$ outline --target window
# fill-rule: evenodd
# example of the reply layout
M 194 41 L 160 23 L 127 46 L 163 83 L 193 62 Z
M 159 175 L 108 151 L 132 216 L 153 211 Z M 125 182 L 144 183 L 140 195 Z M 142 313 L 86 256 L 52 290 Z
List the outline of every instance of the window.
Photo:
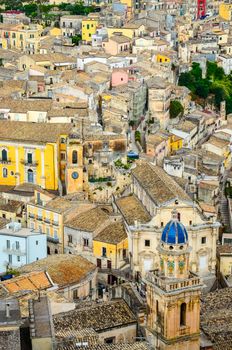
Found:
M 145 240 L 145 247 L 150 247 L 150 240 Z
M 206 237 L 202 237 L 201 239 L 201 243 L 204 244 L 206 244 Z
M 10 240 L 7 240 L 6 243 L 7 249 L 10 249 Z
M 87 30 L 91 27 L 89 26 L 91 25 L 87 24 Z
M 58 254 L 58 250 L 56 248 L 54 251 L 55 254 Z
M 50 231 L 48 227 L 46 229 L 46 234 L 49 235 L 50 235 Z
M 34 226 L 34 223 L 32 221 L 30 224 L 30 228 L 32 229 L 36 228 Z
M 189 223 L 190 227 L 192 224 L 192 220 L 190 220 Z
M 89 240 L 85 238 L 84 239 L 84 246 L 87 247 L 89 246 Z
M 16 250 L 19 250 L 20 244 L 19 246 L 19 241 L 16 241 Z
M 78 299 L 78 290 L 76 289 L 77 290 L 73 290 L 73 299 Z
M 109 147 L 109 142 L 108 141 L 104 141 L 103 144 L 103 149 L 108 149 Z
M 106 344 L 114 344 L 115 342 L 115 337 L 108 337 L 110 338 L 105 338 L 104 341 Z
M 181 219 L 181 215 L 182 214 L 178 213 L 177 214 L 178 221 L 182 220 Z
M 186 303 L 182 303 L 180 309 L 180 326 L 185 326 L 186 324 Z
M 54 230 L 54 238 L 56 238 L 57 240 L 58 236 L 58 231 L 56 230 Z
M 72 235 L 68 235 L 68 243 L 72 243 Z
M 38 241 L 36 239 L 36 245 L 38 245 Z
M 7 150 L 3 149 L 2 152 L 2 161 L 7 161 L 8 157 Z
M 7 168 L 3 168 L 3 178 L 7 178 L 8 174 L 8 172 Z
M 27 153 L 27 163 L 32 164 L 32 153 Z
M 107 252 L 105 247 L 102 247 L 102 256 L 105 257 L 106 257 L 106 254 Z
M 72 162 L 73 164 L 77 164 L 78 161 L 78 157 L 77 152 L 75 149 L 72 153 Z
M 39 232 L 42 233 L 42 226 L 39 226 Z
M 20 262 L 20 256 L 17 256 L 17 261 Z
M 66 155 L 65 152 L 61 152 L 61 160 L 65 160 L 66 159 Z
M 65 138 L 61 138 L 60 141 L 61 144 L 65 144 L 66 143 L 66 139 Z
M 6 218 L 6 214 L 2 214 L 2 217 L 5 218 Z
M 37 204 L 41 204 L 40 194 L 38 191 L 36 195 L 37 199 Z
M 12 255 L 8 255 L 8 258 L 9 264 L 12 264 Z
M 162 221 L 161 223 L 161 227 L 163 227 L 164 223 Z

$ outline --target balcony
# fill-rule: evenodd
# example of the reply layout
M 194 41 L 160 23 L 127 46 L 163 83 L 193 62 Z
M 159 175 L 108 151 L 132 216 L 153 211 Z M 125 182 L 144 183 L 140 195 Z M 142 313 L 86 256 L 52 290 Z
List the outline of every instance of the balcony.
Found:
M 159 275 L 158 270 L 153 270 L 155 271 L 149 271 L 146 276 L 146 279 L 151 283 L 156 285 L 161 289 L 167 292 L 171 292 L 176 291 L 180 289 L 187 288 L 201 287 L 202 285 L 200 278 L 192 273 L 190 273 L 190 275 L 188 279 L 180 280 L 172 281 L 174 280 L 168 280 Z
M 31 213 L 29 213 L 29 218 L 34 219 L 35 217 L 35 215 Z
M 59 238 L 58 237 L 54 237 L 47 235 L 47 241 L 53 243 L 57 243 L 55 244 L 59 243 Z
M 38 161 L 27 162 L 29 161 L 27 160 L 19 160 L 21 161 L 19 162 L 25 166 L 33 167 L 37 167 L 39 163 L 38 162 Z
M 11 164 L 11 159 L 0 159 L 0 164 Z
M 44 222 L 50 224 L 51 223 L 50 219 L 46 218 L 45 217 Z
M 36 216 L 37 220 L 42 221 L 43 220 L 42 216 L 38 215 L 37 214 L 37 218 Z
M 6 247 L 7 248 L 3 248 L 3 251 L 6 253 L 11 255 L 24 256 L 26 255 L 26 251 L 21 248 L 17 249 L 15 249 L 17 248 L 13 246 L 8 248 Z
M 54 226 L 59 226 L 59 222 L 53 220 L 52 223 Z

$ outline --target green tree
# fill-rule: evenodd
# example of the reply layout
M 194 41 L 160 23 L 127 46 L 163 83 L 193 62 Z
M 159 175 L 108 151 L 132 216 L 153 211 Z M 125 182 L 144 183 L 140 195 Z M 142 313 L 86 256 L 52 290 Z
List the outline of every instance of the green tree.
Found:
M 73 36 L 72 39 L 72 43 L 73 43 L 78 46 L 80 41 L 81 41 L 82 38 L 81 35 L 75 35 L 77 36 Z
M 207 69 L 206 78 L 209 80 L 213 81 L 218 80 L 223 80 L 221 79 L 225 78 L 225 74 L 223 68 L 219 67 L 218 67 L 217 63 L 213 62 L 207 61 Z
M 173 119 L 177 117 L 178 116 L 182 117 L 184 113 L 184 109 L 182 105 L 179 101 L 175 100 L 173 100 L 172 102 L 171 100 L 170 107 L 170 118 Z
M 226 95 L 224 89 L 222 87 L 218 86 L 214 87 L 213 86 L 211 90 L 214 95 L 214 103 L 217 108 L 220 108 L 220 103 L 226 99 Z
M 181 73 L 179 79 L 179 83 L 177 83 L 181 86 L 185 86 L 191 90 L 193 92 L 195 89 L 195 80 L 191 74 L 190 72 L 184 72 L 186 73 Z
M 193 62 L 192 64 L 192 68 L 190 72 L 193 77 L 194 77 L 196 81 L 202 79 L 202 70 L 199 63 Z
M 206 99 L 208 97 L 210 88 L 209 83 L 206 79 L 202 79 L 198 81 L 196 85 L 196 94 L 200 97 Z

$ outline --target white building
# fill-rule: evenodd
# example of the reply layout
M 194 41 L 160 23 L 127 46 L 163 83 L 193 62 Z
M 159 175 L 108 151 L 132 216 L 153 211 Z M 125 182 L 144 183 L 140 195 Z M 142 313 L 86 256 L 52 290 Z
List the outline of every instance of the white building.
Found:
M 10 223 L 4 228 L 0 230 L 0 273 L 6 272 L 7 269 L 14 268 L 18 268 L 22 266 L 44 258 L 47 256 L 47 235 L 37 232 L 32 229 L 28 228 L 22 228 L 20 223 Z

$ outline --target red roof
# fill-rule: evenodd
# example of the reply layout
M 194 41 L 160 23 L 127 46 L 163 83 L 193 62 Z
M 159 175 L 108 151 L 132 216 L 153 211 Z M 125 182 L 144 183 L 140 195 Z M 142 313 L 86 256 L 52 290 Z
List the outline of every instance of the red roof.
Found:
M 23 12 L 18 10 L 8 10 L 3 13 L 10 14 L 23 14 Z

